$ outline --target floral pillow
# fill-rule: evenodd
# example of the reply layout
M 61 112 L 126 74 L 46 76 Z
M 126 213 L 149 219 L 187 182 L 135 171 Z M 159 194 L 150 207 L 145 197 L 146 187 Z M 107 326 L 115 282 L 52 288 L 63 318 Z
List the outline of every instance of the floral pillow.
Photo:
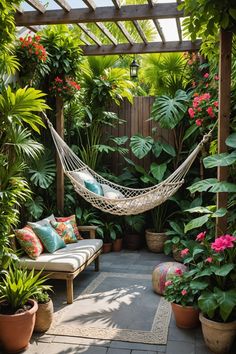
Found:
M 42 243 L 30 226 L 23 227 L 25 228 L 15 230 L 15 234 L 17 239 L 18 240 L 21 247 L 30 258 L 35 259 L 43 252 L 44 248 Z
M 70 220 L 62 222 L 56 221 L 52 221 L 50 222 L 52 226 L 61 237 L 66 244 L 73 243 L 77 242 L 77 239 L 75 235 L 73 227 L 70 221 Z
M 64 217 L 55 217 L 56 221 L 61 222 L 70 221 L 71 224 L 73 228 L 74 232 L 75 235 L 78 240 L 82 240 L 83 238 L 80 234 L 77 226 L 76 219 L 75 215 L 70 215 L 72 216 Z

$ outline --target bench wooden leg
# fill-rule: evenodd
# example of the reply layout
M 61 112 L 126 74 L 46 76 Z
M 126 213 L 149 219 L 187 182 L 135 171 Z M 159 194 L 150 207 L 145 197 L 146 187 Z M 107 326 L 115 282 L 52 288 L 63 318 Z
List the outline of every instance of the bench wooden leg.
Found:
M 95 271 L 98 272 L 100 267 L 99 256 L 95 259 Z
M 73 280 L 71 277 L 70 279 L 66 279 L 67 293 L 67 304 L 72 304 L 73 302 Z

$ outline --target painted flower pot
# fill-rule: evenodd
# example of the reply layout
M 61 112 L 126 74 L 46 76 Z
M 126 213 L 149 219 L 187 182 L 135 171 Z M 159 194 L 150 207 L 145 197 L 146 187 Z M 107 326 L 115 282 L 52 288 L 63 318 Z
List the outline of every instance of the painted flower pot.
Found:
M 199 310 L 191 306 L 183 306 L 175 303 L 171 303 L 172 309 L 175 319 L 177 327 L 187 329 L 195 328 L 196 327 L 200 324 L 199 317 Z
M 205 343 L 208 348 L 213 352 L 219 354 L 224 354 L 229 352 L 232 345 L 234 341 L 236 334 L 236 321 L 227 323 L 217 322 L 205 318 L 201 312 L 199 318 L 202 325 L 202 330 Z
M 33 300 L 27 301 L 33 306 L 29 310 L 16 314 L 10 315 L 0 314 L 0 341 L 4 349 L 8 353 L 17 353 L 27 349 L 30 339 L 32 335 L 35 323 L 36 313 L 38 306 L 37 302 Z

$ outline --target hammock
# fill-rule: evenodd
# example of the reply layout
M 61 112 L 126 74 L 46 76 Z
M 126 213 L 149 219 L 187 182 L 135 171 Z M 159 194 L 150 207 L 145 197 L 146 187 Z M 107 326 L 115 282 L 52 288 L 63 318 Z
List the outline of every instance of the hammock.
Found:
M 211 135 L 211 131 L 203 137 L 202 141 L 197 146 L 188 157 L 168 178 L 156 185 L 151 187 L 140 189 L 135 189 L 122 186 L 109 181 L 104 178 L 91 169 L 90 167 L 81 161 L 78 157 L 69 147 L 56 131 L 51 123 L 45 115 L 55 145 L 65 174 L 73 184 L 75 191 L 91 204 L 102 211 L 117 215 L 130 215 L 139 214 L 151 209 L 161 204 L 173 195 L 181 187 L 184 182 L 184 178 L 205 142 L 207 142 Z M 82 180 L 76 177 L 77 172 L 91 175 L 98 183 L 102 185 L 103 190 L 113 191 L 112 197 L 108 197 L 99 195 L 86 188 L 86 187 Z M 114 198 L 114 193 L 118 194 L 116 198 Z

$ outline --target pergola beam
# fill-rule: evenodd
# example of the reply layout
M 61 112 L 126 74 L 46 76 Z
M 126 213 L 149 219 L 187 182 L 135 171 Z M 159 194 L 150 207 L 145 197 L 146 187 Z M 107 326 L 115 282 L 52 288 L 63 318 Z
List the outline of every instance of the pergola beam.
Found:
M 78 24 L 79 28 L 89 37 L 98 45 L 96 46 L 102 46 L 102 44 L 100 40 L 93 34 L 93 32 L 88 29 L 86 25 L 82 24 Z
M 183 11 L 177 9 L 177 3 L 162 3 L 156 4 L 152 7 L 148 5 L 130 5 L 122 6 L 118 11 L 114 6 L 106 7 L 99 7 L 92 11 L 88 8 L 84 9 L 72 9 L 67 13 L 63 10 L 49 10 L 42 14 L 35 11 L 28 11 L 21 14 L 16 13 L 15 16 L 16 25 L 19 26 L 45 25 L 54 24 L 64 24 L 83 23 L 106 22 L 129 21 L 138 20 L 155 19 L 178 18 L 183 16 Z
M 96 9 L 96 5 L 93 0 L 82 0 L 88 7 L 91 11 L 94 11 Z
M 88 56 L 97 55 L 106 55 L 129 54 L 148 53 L 175 52 L 196 51 L 200 49 L 201 40 L 194 41 L 194 43 L 190 41 L 174 42 L 168 42 L 164 43 L 158 42 L 146 43 L 148 44 L 140 43 L 135 43 L 132 45 L 127 43 L 123 44 L 118 44 L 117 46 L 109 45 L 103 45 L 99 47 L 93 45 L 87 46 L 81 46 L 84 55 Z
M 71 6 L 69 4 L 66 0 L 54 0 L 54 2 L 55 2 L 63 9 L 68 12 L 71 10 Z
M 121 5 L 120 0 L 112 0 L 113 4 L 114 4 L 115 8 L 119 10 L 121 7 Z
M 144 43 L 147 44 L 148 42 L 146 37 L 140 25 L 137 20 L 134 20 L 133 23 L 136 29 Z
M 153 22 L 160 36 L 163 43 L 164 43 L 166 42 L 165 37 L 159 22 L 157 19 L 154 19 Z
M 97 26 L 105 35 L 114 45 L 117 45 L 117 41 L 116 39 L 103 23 L 99 23 L 97 22 L 96 24 Z
M 44 14 L 46 10 L 46 8 L 42 5 L 40 1 L 36 0 L 25 0 L 27 3 L 35 9 L 42 14 Z
M 126 38 L 131 45 L 133 45 L 134 41 L 127 29 L 125 27 L 123 23 L 119 21 L 116 24 L 120 30 Z

